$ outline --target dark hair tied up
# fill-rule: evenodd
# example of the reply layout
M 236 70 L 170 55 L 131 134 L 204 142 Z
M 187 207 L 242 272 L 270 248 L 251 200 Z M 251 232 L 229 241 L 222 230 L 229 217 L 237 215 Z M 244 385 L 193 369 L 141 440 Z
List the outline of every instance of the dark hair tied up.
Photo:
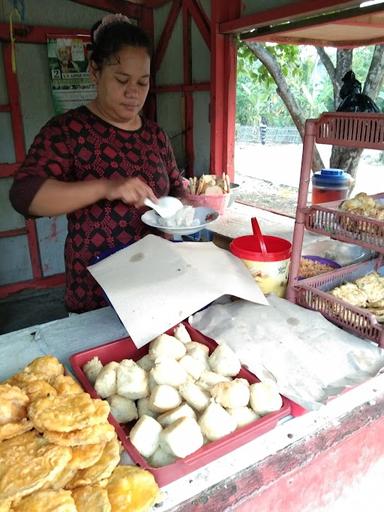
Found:
M 117 15 L 109 15 L 95 23 L 91 29 L 92 50 L 90 59 L 93 61 L 98 69 L 102 69 L 105 63 L 110 62 L 113 57 L 124 47 L 128 46 L 141 48 L 145 48 L 150 56 L 152 51 L 151 41 L 145 32 L 137 26 L 132 24 L 126 16 L 115 14 Z

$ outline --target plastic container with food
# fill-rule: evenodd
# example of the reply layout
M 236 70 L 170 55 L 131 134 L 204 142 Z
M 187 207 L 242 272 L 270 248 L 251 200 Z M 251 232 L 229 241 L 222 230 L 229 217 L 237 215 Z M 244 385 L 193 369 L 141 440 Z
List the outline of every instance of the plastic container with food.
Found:
M 158 484 L 163 486 L 195 470 L 239 447 L 275 427 L 279 420 L 290 415 L 299 414 L 303 412 L 295 403 L 282 396 L 283 405 L 278 411 L 266 414 L 255 420 L 216 440 L 209 442 L 193 453 L 162 467 L 154 467 L 138 452 L 129 439 L 129 433 L 134 423 L 119 424 L 111 414 L 108 419 L 114 426 L 123 446 L 133 461 L 140 466 L 152 472 Z M 70 361 L 75 374 L 86 391 L 93 397 L 97 397 L 97 393 L 88 380 L 83 370 L 83 366 L 94 357 L 98 357 L 103 365 L 113 361 L 119 362 L 125 359 L 138 360 L 148 353 L 148 345 L 138 350 L 130 338 L 125 338 L 107 344 L 80 352 L 71 356 Z M 218 345 L 212 340 L 185 323 L 186 328 L 192 340 L 208 347 L 209 353 L 213 352 Z M 251 384 L 258 382 L 257 377 L 242 367 L 236 378 L 244 378 Z M 167 334 L 173 334 L 172 328 Z
M 318 256 L 310 255 L 303 255 L 301 259 L 298 273 L 299 279 L 305 279 L 311 277 L 340 268 L 340 265 L 336 262 L 327 258 L 323 258 Z

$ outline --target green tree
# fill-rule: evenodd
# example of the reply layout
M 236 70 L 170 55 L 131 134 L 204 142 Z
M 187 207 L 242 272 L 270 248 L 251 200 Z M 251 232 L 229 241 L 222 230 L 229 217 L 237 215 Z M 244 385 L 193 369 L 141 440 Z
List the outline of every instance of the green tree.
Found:
M 254 79 L 258 80 L 259 91 L 263 82 L 268 90 L 273 82 L 275 91 L 284 104 L 291 119 L 303 138 L 305 121 L 307 118 L 316 117 L 323 111 L 335 111 L 339 102 L 339 93 L 344 74 L 353 67 L 360 81 L 365 81 L 363 92 L 382 105 L 384 101 L 384 95 L 381 89 L 384 76 L 384 46 L 367 47 L 361 50 L 343 49 L 332 49 L 316 48 L 321 63 L 326 73 L 316 69 L 316 63 L 314 58 L 302 51 L 297 46 L 285 45 L 270 45 L 253 42 L 239 42 L 239 76 L 246 80 L 247 69 L 252 69 Z M 362 150 L 333 147 L 330 166 L 343 168 L 354 177 Z M 313 167 L 314 172 L 324 166 L 320 156 L 315 147 Z M 317 70 L 317 80 L 313 80 L 313 75 Z M 259 61 L 262 65 L 254 65 L 254 61 Z

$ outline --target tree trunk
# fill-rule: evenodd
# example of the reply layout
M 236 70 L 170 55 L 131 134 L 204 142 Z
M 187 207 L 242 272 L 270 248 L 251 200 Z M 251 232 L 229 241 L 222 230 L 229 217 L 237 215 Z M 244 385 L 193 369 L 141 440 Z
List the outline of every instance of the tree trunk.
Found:
M 281 97 L 289 112 L 293 121 L 301 136 L 302 140 L 304 136 L 305 118 L 304 114 L 295 99 L 291 92 L 278 63 L 270 52 L 266 49 L 264 45 L 256 42 L 244 42 L 248 47 L 265 66 L 274 80 L 277 86 L 277 94 Z M 312 168 L 314 172 L 324 167 L 322 160 L 316 148 L 315 148 Z
M 353 49 L 337 49 L 336 68 L 323 48 L 316 48 L 320 59 L 327 71 L 333 86 L 335 111 L 340 100 L 339 95 L 340 89 L 342 85 L 342 79 L 345 73 L 352 68 Z M 374 50 L 370 66 L 364 86 L 363 92 L 368 95 L 375 101 L 380 91 L 384 76 L 384 45 L 377 45 Z M 353 149 L 335 146 L 332 149 L 330 161 L 330 167 L 343 169 L 355 179 L 358 166 L 363 149 Z
M 364 86 L 363 93 L 368 95 L 374 100 L 376 100 L 380 92 L 384 77 L 384 45 L 377 45 L 374 50 L 370 66 Z

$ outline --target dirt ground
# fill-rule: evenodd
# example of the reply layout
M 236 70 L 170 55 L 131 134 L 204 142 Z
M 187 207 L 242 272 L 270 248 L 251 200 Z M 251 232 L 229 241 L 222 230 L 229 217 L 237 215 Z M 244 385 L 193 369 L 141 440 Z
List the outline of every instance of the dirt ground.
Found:
M 240 185 L 236 199 L 258 207 L 273 210 L 288 215 L 294 216 L 296 207 L 302 155 L 302 145 L 296 144 L 266 145 L 237 143 L 235 150 L 235 182 Z M 361 158 L 352 195 L 362 191 L 372 194 L 384 191 L 384 167 L 379 160 L 379 151 L 365 150 Z M 328 166 L 331 147 L 325 146 L 319 148 L 324 164 Z

